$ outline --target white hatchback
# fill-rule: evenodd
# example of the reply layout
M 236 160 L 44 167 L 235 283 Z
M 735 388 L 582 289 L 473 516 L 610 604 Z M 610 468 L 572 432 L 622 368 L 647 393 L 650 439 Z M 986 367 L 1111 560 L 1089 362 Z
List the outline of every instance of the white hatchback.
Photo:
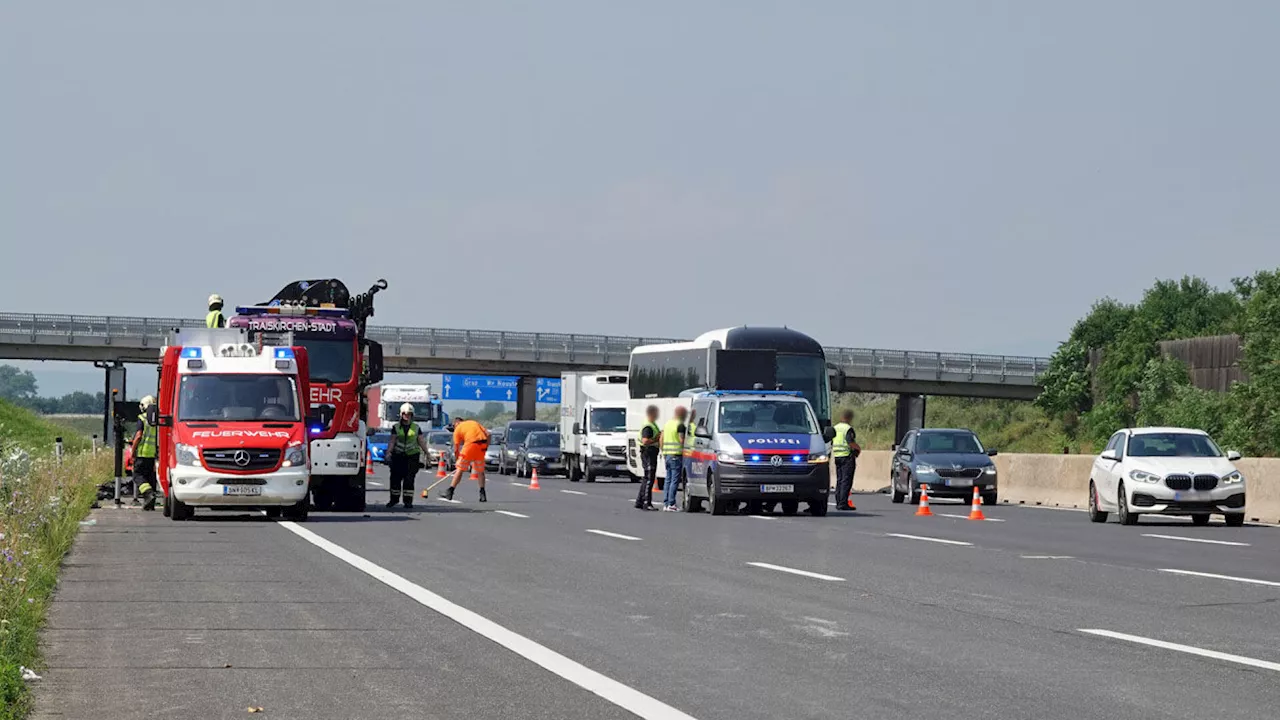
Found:
M 1089 515 L 1092 522 L 1105 522 L 1110 512 L 1116 512 L 1121 525 L 1136 524 L 1141 514 L 1189 515 L 1197 526 L 1207 524 L 1212 513 L 1223 514 L 1228 525 L 1241 526 L 1245 518 L 1245 479 L 1232 463 L 1242 457 L 1236 452 L 1223 453 L 1205 432 L 1192 429 L 1154 427 L 1121 430 L 1113 435 L 1104 450 L 1093 463 L 1089 488 Z

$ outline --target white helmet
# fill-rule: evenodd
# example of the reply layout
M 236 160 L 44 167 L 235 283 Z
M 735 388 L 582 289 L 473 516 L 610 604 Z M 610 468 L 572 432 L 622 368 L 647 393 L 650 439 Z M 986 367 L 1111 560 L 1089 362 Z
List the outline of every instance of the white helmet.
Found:
M 400 406 L 399 411 L 401 415 L 407 414 L 412 415 L 414 414 L 414 408 L 412 404 L 408 403 L 405 403 Z
M 209 296 L 208 301 L 208 305 L 211 306 L 217 304 L 224 304 L 223 298 L 218 294 L 214 293 Z
M 148 408 L 155 403 L 155 398 L 150 395 L 143 397 L 140 401 L 140 407 L 144 409 Z

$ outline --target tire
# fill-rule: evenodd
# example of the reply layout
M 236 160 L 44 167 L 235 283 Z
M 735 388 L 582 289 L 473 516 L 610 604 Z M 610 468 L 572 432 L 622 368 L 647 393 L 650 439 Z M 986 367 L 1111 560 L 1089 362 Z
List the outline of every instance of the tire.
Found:
M 682 498 L 681 507 L 684 512 L 689 513 L 694 513 L 701 512 L 703 503 L 702 498 L 694 497 L 689 491 L 688 486 L 686 486 L 682 493 Z
M 1190 515 L 1194 525 L 1199 526 L 1205 526 L 1209 524 L 1210 520 L 1210 514 L 1206 513 L 1197 513 L 1197 514 Z
M 172 510 L 171 501 L 171 496 L 166 495 L 164 499 L 163 506 L 163 517 L 171 517 Z
M 328 483 L 322 481 L 320 485 L 313 485 L 311 489 L 311 502 L 317 511 L 329 511 L 333 509 L 333 496 L 331 488 L 327 487 Z
M 570 482 L 579 482 L 581 475 L 579 463 L 575 458 L 572 462 L 567 464 L 567 474 Z
M 984 506 L 994 506 L 998 504 L 998 493 L 994 491 L 981 493 L 982 502 Z
M 282 507 L 270 507 L 265 509 L 265 514 L 268 519 L 279 519 L 282 514 Z
M 909 504 L 914 505 L 920 505 L 921 493 L 920 488 L 912 488 L 913 483 L 909 480 L 908 489 L 909 487 L 908 500 Z
M 781 511 L 784 516 L 794 516 L 798 513 L 799 507 L 799 500 L 785 500 L 780 503 L 781 507 Z
M 596 480 L 596 475 L 588 462 L 584 459 L 582 468 L 583 480 L 587 483 L 594 483 Z
M 1129 507 L 1125 489 L 1122 482 L 1118 487 L 1117 497 L 1118 513 L 1117 513 L 1119 521 L 1122 525 L 1137 525 L 1140 514 L 1132 512 Z
M 1245 519 L 1245 515 L 1242 513 L 1232 513 L 1224 515 L 1227 527 L 1240 527 L 1244 525 Z
M 1098 523 L 1105 523 L 1108 517 L 1109 513 L 1101 510 L 1096 487 L 1092 480 L 1090 481 L 1089 488 L 1089 494 L 1088 515 L 1091 522 Z
M 808 500 L 810 514 L 814 517 L 825 517 L 828 513 L 828 506 L 825 495 Z
M 296 504 L 282 509 L 282 515 L 285 520 L 296 522 L 306 522 L 308 518 L 308 514 L 309 506 L 305 499 Z
M 194 516 L 194 510 L 189 506 L 175 499 L 171 502 L 170 518 L 174 521 L 186 521 Z
M 713 478 L 708 474 L 707 483 L 707 502 L 709 514 L 713 516 L 720 516 L 726 514 L 726 502 L 718 498 Z
M 896 480 L 891 478 L 890 493 L 892 503 L 897 504 L 902 504 L 906 498 L 906 493 L 900 492 L 897 488 Z

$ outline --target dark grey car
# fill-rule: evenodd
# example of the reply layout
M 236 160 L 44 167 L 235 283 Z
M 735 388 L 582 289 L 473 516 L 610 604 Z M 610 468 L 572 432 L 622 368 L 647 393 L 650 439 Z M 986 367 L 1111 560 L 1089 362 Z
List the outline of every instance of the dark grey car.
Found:
M 519 446 L 524 443 L 529 434 L 533 432 L 557 430 L 556 426 L 549 423 L 534 421 L 510 421 L 505 428 L 503 441 L 498 456 L 498 469 L 500 474 L 507 475 L 515 472 Z
M 892 459 L 890 492 L 894 503 L 901 503 L 909 497 L 911 504 L 919 504 L 921 485 L 929 485 L 929 497 L 971 499 L 974 487 L 978 487 L 984 505 L 993 505 L 998 501 L 997 472 L 991 457 L 997 454 L 995 449 L 985 449 L 975 434 L 968 429 L 922 429 L 909 432 L 895 451 Z

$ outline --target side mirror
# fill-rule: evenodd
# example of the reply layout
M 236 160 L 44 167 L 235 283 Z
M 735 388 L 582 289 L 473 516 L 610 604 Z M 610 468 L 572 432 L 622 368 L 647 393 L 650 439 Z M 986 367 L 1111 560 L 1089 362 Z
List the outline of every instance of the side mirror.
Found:
M 898 449 L 897 454 L 899 457 L 905 460 L 910 460 L 913 456 L 912 452 L 908 449 L 904 447 Z
M 986 450 L 986 455 L 990 457 L 994 457 L 998 455 L 998 451 L 994 448 L 990 448 Z
M 1119 461 L 1119 456 L 1117 452 L 1113 449 L 1109 449 L 1103 451 L 1100 455 L 1101 459 L 1109 461 Z
M 694 435 L 695 437 L 702 438 L 711 439 L 712 436 L 708 428 L 704 426 L 700 426 L 695 428 Z
M 829 443 L 833 441 L 836 437 L 836 431 L 834 427 L 830 426 L 823 427 L 822 436 L 825 442 Z
M 583 434 L 581 426 L 579 423 L 575 422 L 572 428 L 572 434 L 579 435 Z
M 1242 459 L 1242 455 L 1237 451 L 1228 451 L 1227 455 L 1227 459 L 1232 462 L 1238 461 Z
M 380 343 L 373 341 L 367 341 L 368 355 L 368 360 L 367 375 L 370 384 L 381 382 L 384 377 L 384 363 L 382 347 Z
M 157 426 L 170 428 L 173 427 L 173 415 L 159 415 L 157 418 Z M 1236 454 L 1236 459 L 1238 459 L 1240 455 Z

